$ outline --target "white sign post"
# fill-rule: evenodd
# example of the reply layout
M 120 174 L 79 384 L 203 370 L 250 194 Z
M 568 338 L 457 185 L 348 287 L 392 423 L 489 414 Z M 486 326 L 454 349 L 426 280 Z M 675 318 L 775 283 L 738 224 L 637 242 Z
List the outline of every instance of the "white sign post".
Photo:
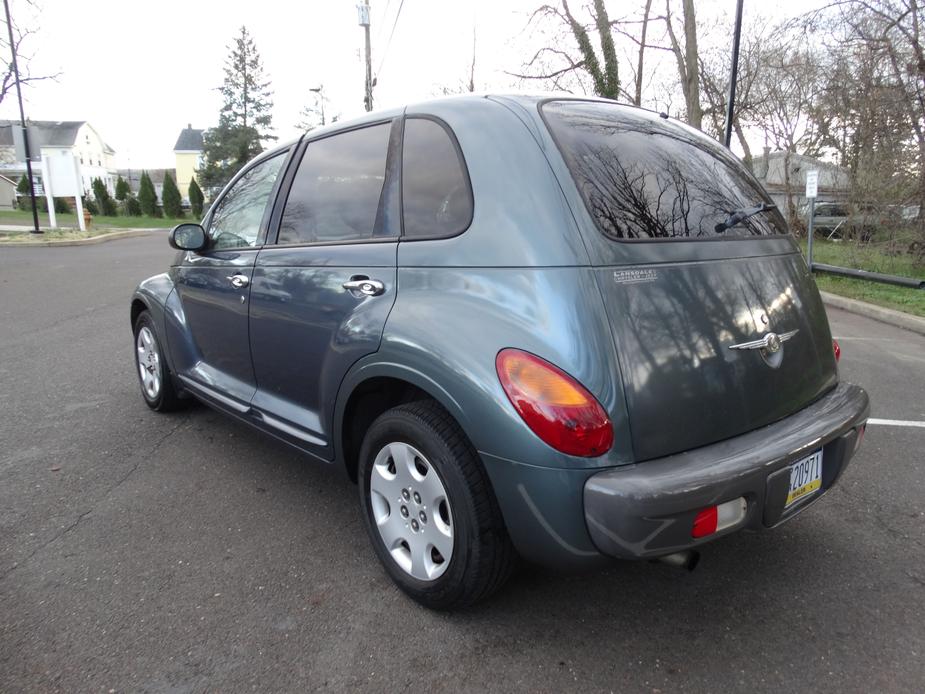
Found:
M 83 192 L 80 177 L 79 166 L 71 151 L 65 149 L 43 148 L 41 155 L 44 187 L 48 206 L 49 221 L 52 228 L 57 228 L 57 222 L 54 210 L 54 197 L 74 197 L 76 201 L 78 224 L 81 231 L 85 231 L 85 226 L 81 196 Z
M 811 170 L 806 173 L 806 185 L 805 196 L 809 202 L 808 209 L 807 250 L 807 260 L 810 271 L 812 271 L 813 263 L 813 227 L 815 200 L 818 193 L 818 170 Z

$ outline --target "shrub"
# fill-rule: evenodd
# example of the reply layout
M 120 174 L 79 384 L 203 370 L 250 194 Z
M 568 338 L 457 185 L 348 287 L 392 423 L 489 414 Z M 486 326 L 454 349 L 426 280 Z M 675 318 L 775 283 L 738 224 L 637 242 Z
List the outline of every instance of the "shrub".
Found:
M 125 181 L 119 174 L 115 187 L 115 199 L 119 201 L 125 201 L 126 199 L 131 193 L 130 187 L 127 181 Z
M 142 215 L 142 208 L 137 198 L 133 195 L 129 194 L 124 201 L 124 211 L 127 216 L 133 216 L 137 217 Z
M 182 204 L 182 200 L 180 192 L 173 178 L 169 172 L 165 172 L 162 194 L 164 213 L 167 217 L 178 218 L 183 216 Z
M 139 187 L 138 200 L 142 210 L 145 215 L 154 216 L 159 216 L 157 206 L 157 197 L 154 186 L 147 172 L 142 172 Z
M 82 199 L 84 209 L 86 209 L 91 215 L 98 216 L 100 212 L 99 208 L 92 198 L 85 195 Z
M 54 198 L 54 209 L 55 213 L 60 214 L 69 214 L 72 210 L 67 198 Z
M 110 195 L 108 190 L 100 177 L 98 177 L 92 180 L 92 187 L 99 209 L 103 216 L 117 216 L 118 210 L 114 200 Z
M 188 193 L 192 214 L 195 218 L 202 218 L 203 212 L 204 196 L 202 191 L 194 177 L 190 183 Z

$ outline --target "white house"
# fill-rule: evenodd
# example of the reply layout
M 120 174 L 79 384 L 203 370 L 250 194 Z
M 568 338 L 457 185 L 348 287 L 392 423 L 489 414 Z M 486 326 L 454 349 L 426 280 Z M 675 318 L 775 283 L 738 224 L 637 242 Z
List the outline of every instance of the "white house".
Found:
M 772 152 L 766 147 L 764 155 L 753 158 L 752 169 L 754 174 L 766 189 L 775 203 L 782 210 L 786 210 L 787 188 L 788 180 L 795 207 L 800 208 L 806 201 L 804 196 L 805 190 L 806 172 L 813 170 L 818 171 L 818 201 L 842 201 L 848 197 L 850 185 L 850 175 L 847 169 L 832 163 L 799 154 L 780 151 Z
M 97 131 L 86 121 L 27 121 L 34 177 L 41 186 L 42 172 L 41 161 L 43 155 L 50 157 L 70 152 L 78 164 L 78 174 L 85 192 L 92 195 L 91 184 L 93 179 L 98 177 L 103 180 L 110 192 L 114 192 L 116 176 L 113 159 L 115 152 L 101 137 Z M 16 154 L 14 130 L 20 127 L 18 121 L 0 120 L 0 174 L 17 182 L 26 171 L 26 162 Z

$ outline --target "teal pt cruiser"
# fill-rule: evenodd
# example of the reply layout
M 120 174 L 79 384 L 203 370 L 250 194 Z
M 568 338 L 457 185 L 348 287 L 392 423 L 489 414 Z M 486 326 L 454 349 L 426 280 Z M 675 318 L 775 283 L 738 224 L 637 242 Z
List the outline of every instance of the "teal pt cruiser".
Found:
M 381 112 L 322 128 L 256 157 L 216 197 L 201 224 L 182 224 L 169 233 L 176 255 L 167 272 L 141 282 L 130 303 L 136 368 L 145 402 L 156 411 L 172 410 L 194 398 L 293 446 L 320 463 L 338 466 L 355 482 L 371 545 L 394 582 L 415 600 L 436 610 L 463 607 L 489 596 L 507 580 L 518 558 L 558 568 L 583 568 L 618 559 L 658 559 L 690 568 L 702 544 L 739 530 L 773 528 L 808 508 L 836 483 L 861 443 L 870 406 L 864 389 L 839 380 L 838 353 L 817 288 L 784 219 L 765 191 L 738 159 L 704 134 L 660 114 L 597 99 L 490 95 L 444 99 Z

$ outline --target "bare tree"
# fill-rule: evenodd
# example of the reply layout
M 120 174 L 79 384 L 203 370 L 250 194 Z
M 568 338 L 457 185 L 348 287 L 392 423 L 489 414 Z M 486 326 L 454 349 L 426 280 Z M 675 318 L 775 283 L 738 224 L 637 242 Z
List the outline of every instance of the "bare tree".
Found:
M 531 20 L 552 19 L 559 28 L 565 28 L 577 45 L 577 54 L 572 54 L 563 47 L 543 46 L 524 65 L 525 73 L 507 73 L 523 79 L 549 81 L 557 88 L 562 88 L 561 79 L 569 75 L 585 75 L 591 79 L 594 93 L 603 97 L 617 99 L 620 95 L 619 69 L 612 30 L 612 24 L 603 0 L 593 0 L 588 9 L 591 21 L 591 30 L 573 12 L 567 0 L 561 0 L 561 6 L 543 5 L 533 13 Z M 600 56 L 592 43 L 592 30 L 596 34 L 599 45 Z
M 702 110 L 700 98 L 700 76 L 696 18 L 693 0 L 682 0 L 683 24 L 683 47 L 678 38 L 672 15 L 672 0 L 666 0 L 666 12 L 664 18 L 667 32 L 676 61 L 680 82 L 685 99 L 687 123 L 699 129 L 702 125 Z
M 634 77 L 634 84 L 635 86 L 633 103 L 637 106 L 641 106 L 642 102 L 642 94 L 644 70 L 644 57 L 647 46 L 647 39 L 652 0 L 646 0 L 641 21 L 641 34 L 638 46 L 638 53 L 636 71 Z
M 787 25 L 775 31 L 768 39 L 769 50 L 764 51 L 753 88 L 757 91 L 758 104 L 755 109 L 755 122 L 764 130 L 766 141 L 784 152 L 784 184 L 786 189 L 788 222 L 797 224 L 798 218 L 794 197 L 795 188 L 792 179 L 791 155 L 798 154 L 815 157 L 822 155 L 829 143 L 831 114 L 821 107 L 827 84 L 824 64 L 818 53 L 813 51 L 804 40 Z
M 844 44 L 855 49 L 863 48 L 872 64 L 868 64 L 869 79 L 880 95 L 890 98 L 890 102 L 896 109 L 890 116 L 901 115 L 904 120 L 909 142 L 915 152 L 916 199 L 919 206 L 919 224 L 925 228 L 925 50 L 922 33 L 925 23 L 925 10 L 919 0 L 845 0 L 836 4 L 838 24 L 844 28 Z M 867 117 L 856 122 L 854 136 L 860 154 L 863 141 L 869 147 L 874 146 L 869 137 L 876 137 L 871 131 L 865 140 L 862 133 L 864 123 L 870 124 Z M 877 111 L 877 117 L 884 120 L 885 108 Z
M 35 75 L 31 73 L 30 64 L 34 54 L 30 51 L 29 46 L 37 32 L 36 28 L 24 22 L 14 20 L 12 24 L 13 42 L 13 49 L 16 53 L 21 85 L 27 85 L 46 80 L 56 79 L 61 73 Z M 4 61 L 5 69 L 0 80 L 0 104 L 7 96 L 15 88 L 15 75 L 13 69 L 8 33 L 5 26 L 0 36 L 0 60 Z M 26 4 L 35 12 L 39 9 L 35 3 L 28 0 Z
M 759 111 L 767 94 L 758 87 L 766 51 L 765 21 L 759 17 L 757 20 L 744 27 L 738 65 L 737 90 L 733 113 L 733 131 L 742 150 L 744 163 L 751 169 L 752 165 L 752 153 L 746 129 L 759 119 Z M 701 97 L 704 104 L 703 115 L 707 122 L 704 130 L 719 140 L 723 137 L 728 96 L 731 55 L 728 45 L 722 44 L 701 52 L 699 58 Z

